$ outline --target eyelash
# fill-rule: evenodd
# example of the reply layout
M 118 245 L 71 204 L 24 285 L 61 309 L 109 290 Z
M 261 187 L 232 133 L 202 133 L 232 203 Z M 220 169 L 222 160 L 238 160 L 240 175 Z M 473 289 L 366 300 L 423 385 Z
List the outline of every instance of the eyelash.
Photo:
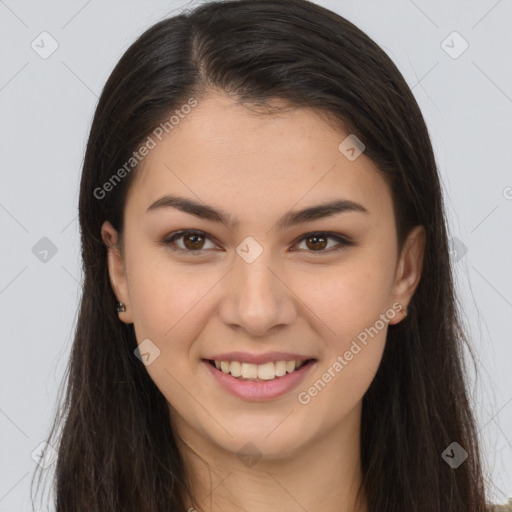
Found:
M 337 241 L 342 245 L 340 245 L 334 249 L 313 251 L 311 250 L 306 250 L 306 252 L 312 253 L 315 257 L 324 254 L 333 254 L 345 249 L 350 246 L 354 245 L 354 243 L 347 239 L 337 234 L 332 234 L 328 232 L 311 232 L 305 234 L 299 239 L 298 243 L 302 242 L 303 240 L 311 237 L 320 235 Z M 206 249 L 190 250 L 177 247 L 173 247 L 174 241 L 187 235 L 200 235 L 207 239 L 212 239 L 206 233 L 196 230 L 181 230 L 170 235 L 163 240 L 162 243 L 167 246 L 173 251 L 191 254 L 195 256 L 201 256 Z

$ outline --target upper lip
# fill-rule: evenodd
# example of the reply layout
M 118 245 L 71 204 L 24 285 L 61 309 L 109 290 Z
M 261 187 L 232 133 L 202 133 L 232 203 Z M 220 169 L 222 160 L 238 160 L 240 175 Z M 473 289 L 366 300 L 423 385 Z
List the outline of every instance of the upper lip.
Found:
M 315 359 L 311 356 L 306 356 L 299 354 L 287 352 L 280 352 L 272 351 L 259 354 L 253 354 L 245 352 L 233 352 L 217 354 L 206 357 L 205 360 L 228 361 L 226 362 L 237 361 L 242 363 L 259 364 L 263 364 L 268 362 L 287 361 L 305 361 L 309 359 Z

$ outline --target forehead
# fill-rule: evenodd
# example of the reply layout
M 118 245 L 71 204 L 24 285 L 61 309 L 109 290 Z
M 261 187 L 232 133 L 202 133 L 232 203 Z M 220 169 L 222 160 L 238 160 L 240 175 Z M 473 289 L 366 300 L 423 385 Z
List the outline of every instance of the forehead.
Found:
M 246 209 L 249 204 L 258 209 L 272 204 L 290 209 L 295 204 L 303 206 L 341 197 L 364 203 L 372 215 L 387 215 L 390 211 L 391 199 L 388 187 L 381 173 L 364 153 L 354 160 L 350 160 L 340 151 L 339 145 L 350 135 L 329 124 L 319 112 L 308 108 L 289 108 L 283 112 L 269 114 L 240 105 L 227 95 L 220 93 L 212 93 L 200 101 L 188 114 L 180 116 L 178 123 L 159 140 L 153 137 L 156 143 L 137 170 L 127 201 L 136 195 L 138 205 L 143 208 L 166 193 L 179 193 L 228 210 L 224 205 L 233 205 L 234 209 Z

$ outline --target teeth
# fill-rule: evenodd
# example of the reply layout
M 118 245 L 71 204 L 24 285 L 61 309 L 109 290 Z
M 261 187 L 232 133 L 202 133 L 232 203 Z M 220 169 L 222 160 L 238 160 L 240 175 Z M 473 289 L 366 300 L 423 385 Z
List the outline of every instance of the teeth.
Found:
M 262 380 L 270 380 L 275 378 L 275 367 L 273 362 L 263 364 L 257 366 L 257 377 Z
M 240 362 L 236 361 L 232 361 L 230 364 L 230 372 L 233 377 L 240 377 L 242 374 L 242 365 Z
M 280 377 L 285 375 L 286 373 L 286 362 L 284 361 L 277 361 L 275 364 L 275 375 Z
M 241 375 L 243 378 L 250 379 L 254 379 L 258 377 L 258 365 L 255 364 L 243 363 L 241 365 Z M 229 364 L 230 366 L 230 363 L 226 363 Z
M 258 365 L 249 363 L 243 363 L 236 361 L 229 362 L 227 361 L 214 361 L 216 368 L 224 373 L 229 374 L 234 377 L 242 379 L 259 380 L 272 380 L 277 377 L 281 377 L 298 369 L 306 362 L 304 361 L 284 361 L 270 362 Z

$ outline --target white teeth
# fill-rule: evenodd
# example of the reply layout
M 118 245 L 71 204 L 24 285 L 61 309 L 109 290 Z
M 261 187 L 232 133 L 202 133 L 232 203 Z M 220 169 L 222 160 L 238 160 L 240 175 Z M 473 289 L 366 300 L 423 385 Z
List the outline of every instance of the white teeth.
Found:
M 242 365 L 240 362 L 236 361 L 232 361 L 230 364 L 230 371 L 232 376 L 235 377 L 240 377 L 242 374 Z
M 277 361 L 275 364 L 275 375 L 280 377 L 285 375 L 286 373 L 286 361 Z
M 273 361 L 265 364 L 259 365 L 257 367 L 257 375 L 259 379 L 264 380 L 270 380 L 274 378 L 275 378 L 275 369 Z
M 294 361 L 287 361 L 286 364 L 286 371 L 289 373 L 293 372 L 295 370 L 296 362 Z
M 237 378 L 246 379 L 272 380 L 278 377 L 283 377 L 287 373 L 291 373 L 303 365 L 306 361 L 282 361 L 270 362 L 258 365 L 249 363 L 242 363 L 238 361 L 214 361 L 215 367 L 225 373 Z
M 258 365 L 254 364 L 246 363 L 242 363 L 241 366 L 241 375 L 243 378 L 250 379 L 254 379 L 258 377 Z

